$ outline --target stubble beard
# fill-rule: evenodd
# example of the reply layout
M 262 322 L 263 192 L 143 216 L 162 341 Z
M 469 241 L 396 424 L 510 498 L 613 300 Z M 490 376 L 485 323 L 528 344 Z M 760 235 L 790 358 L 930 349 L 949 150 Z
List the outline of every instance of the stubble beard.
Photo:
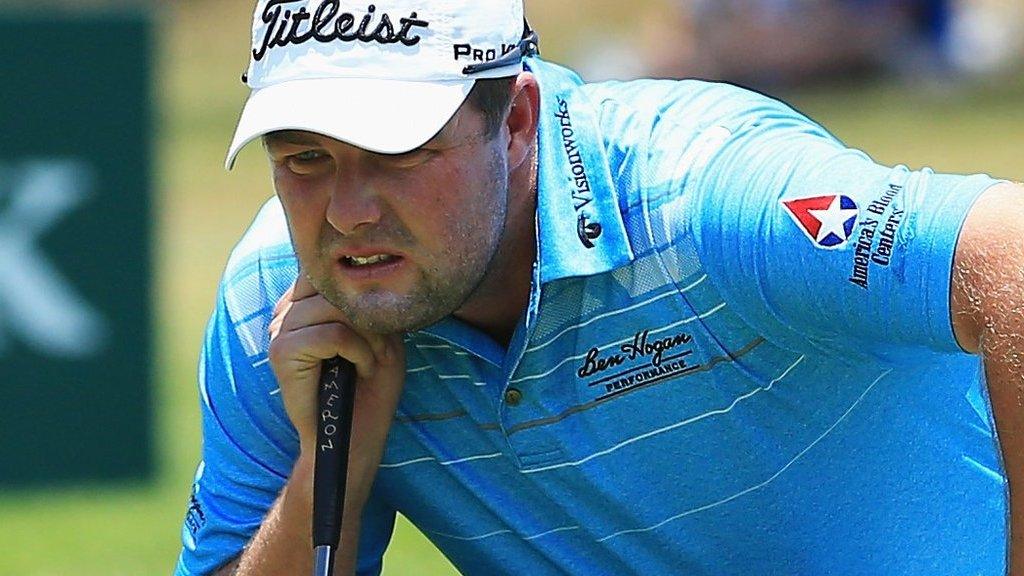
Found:
M 493 206 L 479 206 L 472 214 L 460 213 L 457 206 L 443 216 L 450 224 L 449 250 L 441 254 L 433 254 L 431 263 L 419 263 L 417 278 L 407 293 L 399 294 L 382 287 L 371 289 L 356 295 L 346 294 L 330 276 L 334 263 L 330 258 L 341 238 L 336 230 L 326 223 L 321 232 L 317 257 L 318 273 L 308 275 L 311 284 L 329 302 L 341 311 L 355 330 L 379 334 L 393 334 L 418 330 L 436 323 L 460 308 L 478 292 L 494 261 L 506 232 L 508 208 L 508 181 L 500 161 L 492 157 L 489 170 L 494 177 L 485 193 L 497 198 Z M 412 233 L 396 224 L 387 230 L 379 229 L 373 233 L 374 242 L 402 249 L 416 246 Z

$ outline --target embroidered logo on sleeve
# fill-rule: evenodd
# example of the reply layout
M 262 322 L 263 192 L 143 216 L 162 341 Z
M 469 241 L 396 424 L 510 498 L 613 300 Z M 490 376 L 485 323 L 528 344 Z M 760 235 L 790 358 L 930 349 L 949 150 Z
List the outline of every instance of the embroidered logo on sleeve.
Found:
M 206 516 L 201 504 L 194 494 L 190 497 L 185 519 L 185 524 L 191 534 L 194 536 L 206 525 Z
M 855 243 L 852 272 L 848 280 L 853 284 L 865 289 L 869 289 L 869 276 L 872 268 L 888 268 L 893 258 L 897 256 L 897 237 L 903 224 L 906 215 L 899 199 L 903 191 L 903 185 L 889 184 L 881 195 L 867 205 L 865 217 L 860 223 L 861 227 Z
M 822 196 L 780 201 L 794 222 L 815 245 L 822 249 L 838 249 L 843 247 L 851 237 L 859 214 L 858 206 L 854 200 L 845 195 L 828 195 Z

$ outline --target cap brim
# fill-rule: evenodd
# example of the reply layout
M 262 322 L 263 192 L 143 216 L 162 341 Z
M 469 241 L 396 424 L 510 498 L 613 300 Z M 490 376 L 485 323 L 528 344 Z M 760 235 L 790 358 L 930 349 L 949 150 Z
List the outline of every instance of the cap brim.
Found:
M 360 78 L 328 78 L 290 81 L 253 91 L 244 108 L 226 159 L 226 166 L 230 171 L 240 150 L 248 143 L 268 133 L 285 130 L 307 131 L 324 135 L 370 151 L 388 154 L 404 153 L 423 145 L 440 131 L 465 100 L 474 85 L 472 80 L 429 82 Z

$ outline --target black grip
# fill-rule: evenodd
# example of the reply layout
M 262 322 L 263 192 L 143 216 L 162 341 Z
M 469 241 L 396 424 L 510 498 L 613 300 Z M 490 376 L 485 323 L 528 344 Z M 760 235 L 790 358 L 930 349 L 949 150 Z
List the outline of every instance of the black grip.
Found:
M 322 362 L 319 389 L 319 412 L 317 416 L 317 445 L 315 461 L 312 524 L 313 546 L 329 546 L 336 551 L 339 544 L 345 494 L 355 390 L 355 369 L 352 363 L 339 356 Z

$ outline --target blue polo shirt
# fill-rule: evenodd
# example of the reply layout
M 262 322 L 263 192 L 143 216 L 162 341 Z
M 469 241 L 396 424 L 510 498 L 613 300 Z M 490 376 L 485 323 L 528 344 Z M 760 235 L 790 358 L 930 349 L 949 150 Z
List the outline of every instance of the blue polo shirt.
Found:
M 949 304 L 951 268 L 957 234 L 974 199 L 996 181 L 984 176 L 949 176 L 878 165 L 784 104 L 736 87 L 695 81 L 648 81 L 586 85 L 565 69 L 532 58 L 542 93 L 539 145 L 538 254 L 530 302 L 507 349 L 455 318 L 407 336 L 407 382 L 363 523 L 358 572 L 379 574 L 397 510 L 406 515 L 465 574 L 1004 574 L 1008 528 L 1007 486 L 979 360 L 960 351 L 952 333 Z M 201 356 L 199 379 L 204 438 L 203 451 L 182 533 L 184 544 L 176 574 L 205 574 L 240 553 L 285 484 L 299 447 L 267 359 L 267 328 L 274 304 L 295 279 L 297 268 L 280 205 L 274 199 L 265 206 L 230 258 Z

